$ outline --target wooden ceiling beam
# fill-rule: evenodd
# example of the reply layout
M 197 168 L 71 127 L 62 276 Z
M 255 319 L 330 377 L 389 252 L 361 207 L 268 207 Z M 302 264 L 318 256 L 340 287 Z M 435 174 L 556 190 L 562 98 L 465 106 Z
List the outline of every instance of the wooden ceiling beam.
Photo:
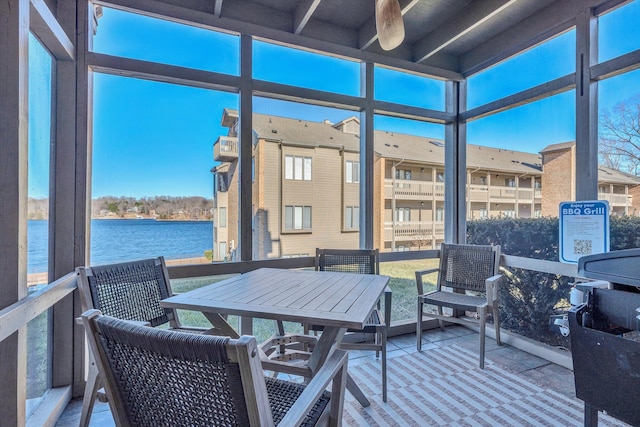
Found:
M 293 34 L 300 34 L 307 24 L 320 3 L 321 0 L 301 0 L 293 13 Z
M 464 36 L 475 29 L 481 26 L 487 21 L 516 3 L 520 0 L 484 0 L 480 2 L 474 2 L 464 9 L 462 13 L 456 14 L 443 23 L 414 45 L 414 61 L 420 63 L 435 55 L 457 40 Z

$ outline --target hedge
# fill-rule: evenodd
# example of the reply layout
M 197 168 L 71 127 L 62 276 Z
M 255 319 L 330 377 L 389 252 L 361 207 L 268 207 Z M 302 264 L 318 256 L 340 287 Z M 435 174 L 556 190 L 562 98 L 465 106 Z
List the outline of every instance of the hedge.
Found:
M 528 337 L 551 345 L 569 347 L 569 340 L 550 328 L 550 315 L 568 310 L 568 296 L 573 278 L 508 267 L 503 269 L 505 276 L 500 295 L 500 319 L 502 327 Z M 467 242 L 473 244 L 499 244 L 504 254 L 543 260 L 558 261 L 559 224 L 558 218 L 494 218 L 467 222 Z M 612 216 L 610 220 L 610 251 L 640 247 L 640 217 Z

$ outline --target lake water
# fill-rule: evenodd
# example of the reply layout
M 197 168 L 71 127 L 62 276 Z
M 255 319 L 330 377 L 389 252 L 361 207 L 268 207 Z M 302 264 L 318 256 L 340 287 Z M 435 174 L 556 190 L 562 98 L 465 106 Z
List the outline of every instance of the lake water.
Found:
M 161 256 L 167 259 L 175 259 L 203 257 L 205 250 L 212 250 L 212 221 L 159 221 L 142 219 L 122 220 L 91 220 L 91 264 L 94 265 Z M 48 221 L 42 220 L 28 220 L 28 273 L 35 273 L 47 271 Z

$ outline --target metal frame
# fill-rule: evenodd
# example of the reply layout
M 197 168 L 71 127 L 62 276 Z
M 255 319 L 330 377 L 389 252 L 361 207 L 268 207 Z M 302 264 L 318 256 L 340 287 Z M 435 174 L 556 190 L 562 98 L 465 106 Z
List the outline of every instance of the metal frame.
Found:
M 578 164 L 590 164 L 576 171 L 577 193 L 578 198 L 590 198 L 598 192 L 592 169 L 597 149 L 594 114 L 597 106 L 597 81 L 640 68 L 640 49 L 603 63 L 596 64 L 597 16 L 625 2 L 621 0 L 572 2 L 569 8 L 558 4 L 546 9 L 514 31 L 504 33 L 463 59 L 460 73 L 330 44 L 323 45 L 310 41 L 302 48 L 326 50 L 329 54 L 357 59 L 370 66 L 380 64 L 464 84 L 466 77 L 564 31 L 576 26 L 578 72 L 467 111 L 463 87 L 447 95 L 447 112 L 434 111 L 373 100 L 369 86 L 364 89 L 364 97 L 350 97 L 255 80 L 246 71 L 247 41 L 257 36 L 292 46 L 301 38 L 275 31 L 267 31 L 221 19 L 219 0 L 213 6 L 217 16 L 153 0 L 111 0 L 110 4 L 153 15 L 160 15 L 201 26 L 234 32 L 243 27 L 243 72 L 237 77 L 97 54 L 89 51 L 91 30 L 89 2 L 68 0 L 49 2 L 41 0 L 10 0 L 0 5 L 0 26 L 8 29 L 0 40 L 0 102 L 4 107 L 0 116 L 0 163 L 3 173 L 0 189 L 2 197 L 0 256 L 2 260 L 0 308 L 15 310 L 26 324 L 28 316 L 25 309 L 15 305 L 26 296 L 26 131 L 28 123 L 26 99 L 27 51 L 25 46 L 29 24 L 56 59 L 55 94 L 55 151 L 52 155 L 52 219 L 49 280 L 61 277 L 88 259 L 90 179 L 92 71 L 156 78 L 169 82 L 240 93 L 245 126 L 243 144 L 247 145 L 252 94 L 266 94 L 273 98 L 336 106 L 362 112 L 364 159 L 370 162 L 374 113 L 447 124 L 447 146 L 459 150 L 450 157 L 455 164 L 464 158 L 465 122 L 578 87 L 576 131 Z M 62 298 L 53 306 L 54 344 L 53 386 L 74 386 L 76 396 L 82 390 L 84 355 L 82 335 L 75 329 L 73 318 L 79 314 L 79 302 L 76 295 Z M 23 362 L 26 345 L 23 326 L 18 328 L 0 342 L 3 359 L 1 372 L 5 378 L 18 378 L 25 370 Z M 26 423 L 24 412 L 25 381 L 20 379 L 0 390 L 2 419 L 9 424 L 22 425 Z M 464 229 L 464 209 L 455 190 L 464 179 L 459 171 L 448 175 L 459 184 L 448 188 L 447 200 L 457 214 L 448 221 L 449 240 L 460 240 Z M 242 260 L 250 260 L 247 214 L 251 209 L 251 197 L 242 196 Z M 181 278 L 218 270 L 217 266 L 195 266 L 172 269 Z M 253 263 L 225 265 L 224 269 L 256 269 Z M 310 24 L 307 12 L 296 20 L 297 29 Z M 372 190 L 367 188 L 362 197 L 366 208 L 372 202 Z M 369 227 L 363 227 L 362 246 L 371 240 Z M 419 254 L 389 254 L 389 258 L 410 259 Z M 297 261 L 278 261 L 284 265 L 295 265 Z

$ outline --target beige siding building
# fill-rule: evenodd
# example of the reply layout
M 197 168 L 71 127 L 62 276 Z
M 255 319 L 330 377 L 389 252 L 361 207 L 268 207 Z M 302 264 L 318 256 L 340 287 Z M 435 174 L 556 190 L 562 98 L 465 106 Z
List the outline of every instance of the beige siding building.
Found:
M 254 114 L 253 121 L 252 179 L 253 183 L 253 259 L 304 256 L 313 254 L 316 247 L 335 247 L 338 241 L 343 248 L 356 248 L 359 243 L 359 121 L 354 116 L 336 124 L 325 121 L 320 123 L 259 114 Z M 384 251 L 435 248 L 444 238 L 444 144 L 440 140 L 380 131 L 375 131 L 374 196 L 374 245 Z M 539 154 L 471 145 L 467 146 L 467 217 L 471 220 L 502 216 L 526 218 L 557 215 L 558 204 L 571 198 L 576 180 L 571 174 L 575 157 L 575 143 L 549 145 Z M 222 124 L 230 129 L 227 136 L 220 136 L 214 145 L 214 160 L 221 163 L 214 168 L 214 260 L 233 259 L 238 236 L 237 111 L 224 109 Z M 640 178 L 601 167 L 599 171 L 599 198 L 610 202 L 612 214 L 636 214 Z

